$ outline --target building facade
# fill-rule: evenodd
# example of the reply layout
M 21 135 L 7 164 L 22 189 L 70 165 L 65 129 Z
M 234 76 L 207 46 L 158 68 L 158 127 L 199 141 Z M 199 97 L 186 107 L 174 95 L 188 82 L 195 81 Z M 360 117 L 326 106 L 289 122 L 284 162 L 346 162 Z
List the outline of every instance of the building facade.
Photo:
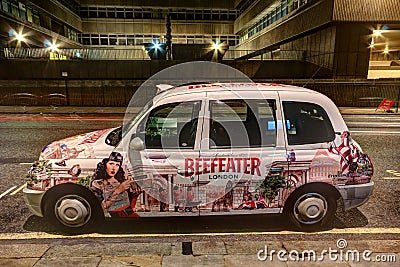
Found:
M 239 61 L 246 60 L 280 62 L 279 73 L 271 73 L 265 77 L 294 78 L 285 66 L 295 66 L 292 61 L 305 63 L 296 68 L 305 68 L 303 78 L 310 78 L 310 73 L 316 78 L 364 79 L 368 77 L 369 71 L 382 69 L 397 70 L 400 50 L 400 2 L 396 0 L 257 0 L 184 1 L 101 0 L 1 0 L 0 4 L 1 42 L 3 58 L 46 58 L 50 60 L 150 60 L 148 45 L 167 43 L 167 17 L 170 16 L 173 53 L 180 60 L 205 59 L 198 56 L 221 44 L 225 46 L 223 54 L 218 59 Z

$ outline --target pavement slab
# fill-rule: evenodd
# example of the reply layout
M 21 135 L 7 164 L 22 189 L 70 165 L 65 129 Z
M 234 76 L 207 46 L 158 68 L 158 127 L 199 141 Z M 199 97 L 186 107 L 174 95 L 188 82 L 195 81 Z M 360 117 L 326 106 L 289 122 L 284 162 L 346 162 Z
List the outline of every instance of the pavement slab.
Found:
M 227 267 L 240 267 L 244 266 L 259 267 L 271 266 L 278 267 L 286 267 L 287 265 L 283 262 L 278 261 L 274 260 L 273 262 L 259 260 L 256 254 L 256 252 L 253 256 L 247 255 L 227 255 L 224 257 L 225 265 Z
M 374 252 L 393 253 L 400 253 L 400 240 L 387 240 L 384 242 L 383 242 L 379 240 L 368 240 L 367 243 L 368 245 L 370 250 Z M 400 262 L 400 257 L 399 260 Z
M 51 266 L 68 267 L 97 267 L 101 261 L 101 257 L 58 257 L 56 258 L 43 258 L 38 261 L 34 266 L 35 267 L 47 267 Z
M 224 256 L 220 255 L 208 255 L 198 256 L 188 255 L 185 255 L 181 256 L 167 256 L 163 257 L 162 266 L 167 267 L 220 267 L 224 266 Z
M 208 242 L 197 242 L 193 243 L 193 255 L 226 255 L 227 251 L 224 242 L 206 241 Z
M 227 251 L 227 254 L 232 255 L 238 254 L 255 255 L 261 250 L 265 250 L 265 246 L 267 246 L 269 250 L 273 250 L 272 249 L 277 251 L 283 249 L 282 244 L 282 242 L 276 241 L 269 242 L 267 241 L 250 241 L 252 242 L 244 241 L 236 241 L 234 242 L 225 242 L 225 246 Z
M 49 246 L 45 244 L 26 244 L 20 245 L 12 244 L 8 244 L 6 245 L 0 245 L 0 259 L 9 258 L 40 258 L 49 248 Z
M 21 267 L 31 267 L 35 265 L 35 263 L 39 261 L 39 258 L 22 258 L 18 259 L 0 259 L 0 266 L 4 266 Z
M 378 267 L 382 266 L 382 267 L 386 266 L 395 267 L 400 267 L 400 253 L 394 254 L 396 253 L 373 253 L 370 257 L 371 261 L 360 260 L 359 262 L 351 261 L 349 261 L 349 264 L 353 267 L 367 267 L 374 266 Z M 377 261 L 378 259 L 379 257 L 379 262 Z
M 123 256 L 146 255 L 171 255 L 171 243 L 108 243 L 106 244 L 85 244 L 73 245 L 69 246 L 57 245 L 48 250 L 44 256 L 44 257 L 48 258 L 55 257 L 68 257 L 69 255 L 73 255 L 77 257 L 102 256 Z
M 365 241 L 347 241 L 343 239 L 336 240 L 326 241 L 319 240 L 321 241 L 287 241 L 283 242 L 284 248 L 288 251 L 294 250 L 299 251 L 308 250 L 312 250 L 318 253 L 322 252 L 324 250 L 338 250 L 342 247 L 338 247 L 338 245 L 343 246 L 342 250 L 357 250 L 362 251 L 370 248 L 369 244 Z M 346 242 L 338 244 L 339 240 Z
M 182 242 L 175 242 L 171 243 L 171 251 L 170 255 L 182 255 Z
M 103 257 L 98 267 L 117 267 L 136 266 L 157 267 L 161 266 L 162 260 L 162 256 L 133 256 L 131 257 Z
M 293 262 L 295 261 L 286 262 L 287 266 L 290 267 L 350 267 L 352 266 L 348 263 L 344 261 L 331 261 L 328 259 L 327 261 L 325 258 L 325 260 L 317 262 L 303 261 L 305 262 Z

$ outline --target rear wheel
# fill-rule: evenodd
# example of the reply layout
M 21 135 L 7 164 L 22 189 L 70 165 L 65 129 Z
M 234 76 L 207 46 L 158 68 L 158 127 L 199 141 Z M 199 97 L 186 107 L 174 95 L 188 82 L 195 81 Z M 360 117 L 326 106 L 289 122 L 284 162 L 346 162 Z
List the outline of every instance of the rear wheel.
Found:
M 99 202 L 97 199 L 88 189 L 78 185 L 72 184 L 63 184 L 52 188 L 48 193 L 47 191 L 46 201 L 44 207 L 44 212 L 45 218 L 49 220 L 50 223 L 63 232 L 75 234 L 88 232 L 92 230 L 95 224 L 104 219 Z
M 289 218 L 291 223 L 296 229 L 308 231 L 320 229 L 328 223 L 332 221 L 334 215 L 337 209 L 337 205 L 338 193 L 328 185 L 317 183 L 319 184 L 314 184 L 306 185 L 294 191 L 289 197 L 285 204 L 284 211 L 284 215 Z

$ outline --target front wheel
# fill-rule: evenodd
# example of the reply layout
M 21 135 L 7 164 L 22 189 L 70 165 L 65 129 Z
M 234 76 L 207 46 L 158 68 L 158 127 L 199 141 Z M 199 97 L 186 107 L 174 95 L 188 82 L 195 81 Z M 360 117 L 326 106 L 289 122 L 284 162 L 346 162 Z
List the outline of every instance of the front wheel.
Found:
M 289 217 L 290 221 L 295 228 L 299 230 L 311 231 L 320 229 L 328 223 L 332 221 L 334 215 L 337 209 L 337 205 L 338 193 L 327 185 L 319 184 L 315 184 L 313 185 L 307 185 L 294 191 L 289 197 L 285 204 L 284 211 L 284 216 Z
M 100 204 L 96 197 L 86 188 L 75 184 L 63 184 L 53 188 L 47 193 L 46 200 L 44 207 L 44 213 L 45 217 L 50 223 L 63 232 L 74 234 L 87 232 L 92 230 L 95 224 L 104 218 L 101 211 Z

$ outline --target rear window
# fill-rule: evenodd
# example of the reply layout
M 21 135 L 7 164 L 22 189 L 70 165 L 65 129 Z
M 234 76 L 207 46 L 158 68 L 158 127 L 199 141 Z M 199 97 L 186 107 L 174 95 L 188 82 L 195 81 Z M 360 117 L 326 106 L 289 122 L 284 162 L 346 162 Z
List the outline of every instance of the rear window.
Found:
M 325 110 L 320 106 L 314 103 L 300 102 L 284 101 L 283 105 L 286 127 L 286 131 L 289 145 L 298 145 L 318 143 L 329 142 L 334 140 L 335 134 L 330 120 Z

